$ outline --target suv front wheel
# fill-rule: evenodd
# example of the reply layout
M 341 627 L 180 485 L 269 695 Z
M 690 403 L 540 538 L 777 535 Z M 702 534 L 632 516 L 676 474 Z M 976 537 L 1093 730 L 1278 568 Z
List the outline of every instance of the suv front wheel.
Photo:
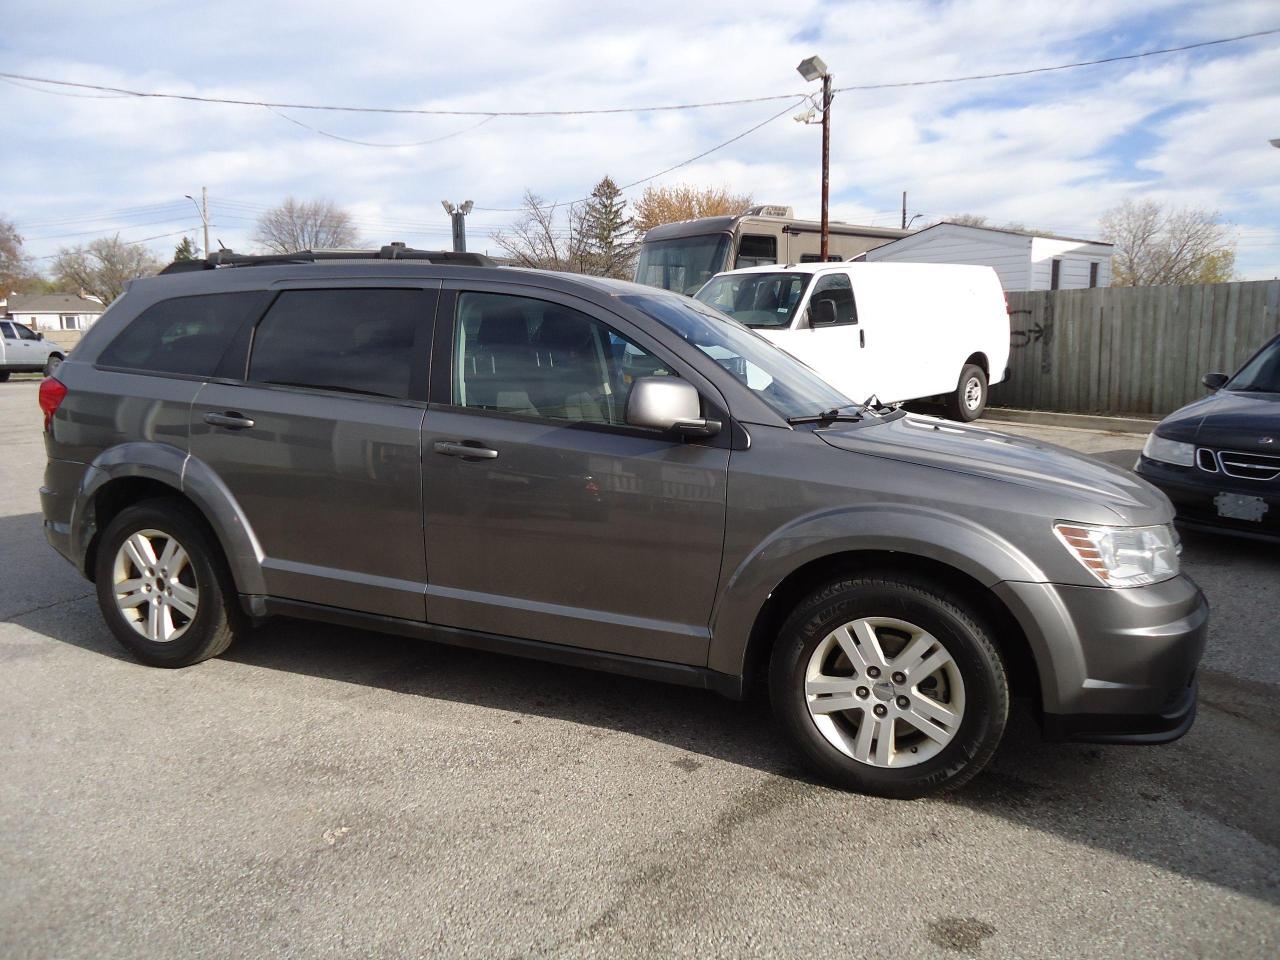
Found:
M 1007 719 L 1009 696 L 1004 666 L 979 615 L 925 580 L 904 576 L 839 580 L 807 597 L 785 622 L 769 667 L 773 710 L 788 738 L 817 773 L 837 785 L 867 793 L 896 798 L 914 798 L 964 784 L 987 764 L 999 743 Z
M 100 608 L 112 633 L 136 659 L 156 667 L 184 667 L 218 655 L 230 645 L 242 620 L 231 579 L 220 550 L 200 517 L 181 501 L 162 499 L 143 502 L 122 510 L 105 528 L 95 559 L 95 583 Z

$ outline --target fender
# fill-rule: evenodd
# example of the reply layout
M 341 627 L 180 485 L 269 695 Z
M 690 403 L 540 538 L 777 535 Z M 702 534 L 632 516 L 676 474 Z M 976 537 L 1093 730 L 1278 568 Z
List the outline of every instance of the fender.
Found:
M 707 664 L 710 669 L 737 676 L 743 674 L 750 635 L 756 618 L 769 596 L 786 577 L 807 563 L 841 553 L 860 551 L 892 551 L 942 562 L 990 588 L 1005 580 L 1047 582 L 1044 572 L 1013 544 L 974 522 L 930 509 L 898 503 L 877 503 L 825 511 L 800 517 L 766 537 L 736 567 L 720 592 L 712 616 L 712 635 Z
M 151 442 L 131 442 L 112 447 L 98 455 L 86 470 L 76 497 L 70 524 L 72 555 L 80 558 L 80 567 L 85 568 L 90 544 L 98 529 L 92 506 L 95 495 L 107 484 L 124 478 L 144 478 L 162 483 L 187 497 L 208 520 L 224 552 L 238 591 L 243 594 L 266 594 L 262 569 L 263 551 L 243 512 L 228 488 L 205 463 L 173 445 Z

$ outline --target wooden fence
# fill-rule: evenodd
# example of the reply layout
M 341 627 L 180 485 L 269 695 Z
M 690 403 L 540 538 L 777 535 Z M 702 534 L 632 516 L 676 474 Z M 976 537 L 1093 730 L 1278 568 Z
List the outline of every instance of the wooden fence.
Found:
M 1232 372 L 1280 329 L 1280 280 L 1190 286 L 1126 287 L 1008 293 L 1011 329 L 1010 379 L 992 388 L 991 402 L 998 405 L 1051 411 L 1162 416 L 1205 394 L 1200 378 L 1207 372 Z

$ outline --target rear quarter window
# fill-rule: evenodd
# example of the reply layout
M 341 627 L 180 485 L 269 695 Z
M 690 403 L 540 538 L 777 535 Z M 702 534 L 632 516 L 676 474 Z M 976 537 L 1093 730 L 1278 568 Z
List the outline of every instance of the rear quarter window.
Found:
M 174 298 L 154 304 L 136 318 L 103 350 L 97 361 L 99 365 L 151 372 L 211 377 L 238 330 L 257 315 L 265 305 L 269 295 L 262 291 L 253 291 Z

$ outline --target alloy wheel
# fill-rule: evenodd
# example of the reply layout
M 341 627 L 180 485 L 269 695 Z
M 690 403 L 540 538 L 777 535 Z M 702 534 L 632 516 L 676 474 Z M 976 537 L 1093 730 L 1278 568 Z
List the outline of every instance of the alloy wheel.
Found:
M 187 550 L 171 535 L 157 529 L 145 529 L 133 533 L 121 545 L 115 557 L 112 569 L 112 591 L 118 611 L 139 635 L 153 642 L 173 642 L 184 634 L 196 616 L 199 606 L 199 588 Z
M 823 737 L 839 751 L 857 761 L 881 768 L 899 768 L 917 765 L 937 755 L 954 739 L 965 714 L 965 690 L 959 667 L 946 647 L 925 629 L 906 621 L 884 617 L 863 617 L 836 628 L 819 643 L 809 659 L 805 675 L 805 698 L 810 717 Z

